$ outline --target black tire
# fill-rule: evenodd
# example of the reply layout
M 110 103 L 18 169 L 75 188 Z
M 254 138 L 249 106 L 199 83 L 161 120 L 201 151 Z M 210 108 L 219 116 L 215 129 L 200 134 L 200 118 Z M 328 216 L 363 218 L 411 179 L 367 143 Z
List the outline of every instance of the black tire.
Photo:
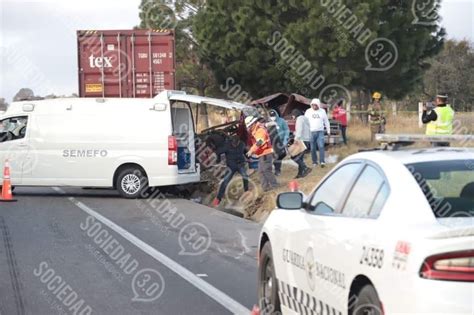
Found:
M 137 168 L 129 167 L 121 170 L 117 177 L 116 181 L 115 186 L 120 195 L 125 198 L 130 199 L 134 199 L 141 198 L 144 192 L 148 191 L 148 180 L 145 173 L 141 169 Z
M 272 254 L 271 246 L 270 242 L 266 242 L 261 250 L 260 257 L 258 285 L 259 304 L 262 315 L 270 314 L 274 314 L 276 312 L 281 312 L 280 302 L 278 294 L 278 281 L 276 277 Z
M 354 315 L 366 315 L 368 314 L 373 315 L 383 315 L 382 306 L 377 293 L 375 289 L 372 285 L 368 284 L 363 286 L 357 295 L 356 302 L 349 314 Z

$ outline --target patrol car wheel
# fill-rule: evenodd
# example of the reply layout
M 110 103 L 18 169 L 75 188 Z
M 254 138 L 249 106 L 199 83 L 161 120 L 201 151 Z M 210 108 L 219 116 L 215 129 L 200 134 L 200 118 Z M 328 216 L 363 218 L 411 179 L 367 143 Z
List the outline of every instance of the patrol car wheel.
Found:
M 357 296 L 357 301 L 351 313 L 349 314 L 356 315 L 383 315 L 382 307 L 381 303 L 378 297 L 378 295 L 375 289 L 372 285 L 368 284 L 363 287 L 360 291 Z
M 260 254 L 259 275 L 259 297 L 261 313 L 264 314 L 273 314 L 276 312 L 280 312 L 280 302 L 278 294 L 278 283 L 275 272 L 270 242 L 266 242 L 262 249 Z
M 116 184 L 116 188 L 121 196 L 128 199 L 135 199 L 140 197 L 143 191 L 148 190 L 148 181 L 146 176 L 142 170 L 135 168 L 127 168 L 120 172 L 117 178 Z

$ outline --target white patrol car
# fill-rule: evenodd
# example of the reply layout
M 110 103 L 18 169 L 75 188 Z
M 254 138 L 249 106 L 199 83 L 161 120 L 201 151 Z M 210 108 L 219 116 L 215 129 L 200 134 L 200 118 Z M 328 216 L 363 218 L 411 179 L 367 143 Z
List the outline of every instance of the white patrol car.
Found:
M 271 213 L 262 230 L 259 251 L 259 289 L 260 312 L 264 314 L 315 314 L 330 315 L 355 314 L 474 314 L 474 149 L 446 148 L 397 150 L 358 153 L 344 160 L 316 186 L 315 190 L 306 198 L 299 192 L 280 193 L 277 200 L 278 208 Z

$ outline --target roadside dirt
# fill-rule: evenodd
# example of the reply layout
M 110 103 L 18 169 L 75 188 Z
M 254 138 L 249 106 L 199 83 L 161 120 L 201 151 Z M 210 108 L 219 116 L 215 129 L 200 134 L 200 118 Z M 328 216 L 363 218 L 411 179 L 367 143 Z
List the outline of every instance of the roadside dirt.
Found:
M 289 191 L 288 184 L 297 175 L 297 167 L 287 158 L 282 167 L 282 174 L 277 178 L 280 185 L 277 189 L 263 193 L 257 173 L 251 173 L 250 178 L 250 191 L 244 194 L 242 180 L 239 175 L 235 175 L 228 187 L 225 196 L 218 209 L 258 222 L 263 222 L 275 207 L 275 201 L 278 194 L 282 192 Z M 361 149 L 374 148 L 379 144 L 370 141 L 370 132 L 368 127 L 355 119 L 348 128 L 348 146 L 342 145 L 329 147 L 326 152 L 327 156 L 335 157 L 334 163 L 328 163 L 325 168 L 317 167 L 305 178 L 297 180 L 301 191 L 306 194 L 310 193 L 324 176 L 339 162 L 349 155 L 356 153 Z M 216 165 L 201 174 L 206 183 L 200 184 L 198 189 L 192 196 L 195 201 L 212 207 L 212 202 L 217 193 L 224 165 Z M 397 134 L 406 133 L 423 133 L 425 128 L 418 128 L 417 116 L 413 115 L 388 116 L 387 133 Z M 457 115 L 463 126 L 472 126 L 472 115 Z M 310 154 L 307 154 L 305 160 L 307 165 L 312 168 Z M 456 145 L 473 147 L 473 143 L 466 144 L 455 144 Z

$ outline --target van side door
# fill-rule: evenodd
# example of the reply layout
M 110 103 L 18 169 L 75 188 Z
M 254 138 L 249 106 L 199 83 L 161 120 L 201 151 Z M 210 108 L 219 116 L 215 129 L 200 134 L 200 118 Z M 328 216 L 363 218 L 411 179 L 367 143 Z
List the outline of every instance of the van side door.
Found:
M 181 102 L 173 102 L 171 106 L 172 125 L 173 129 L 173 135 L 176 139 L 178 148 L 177 149 L 177 158 L 178 174 L 184 174 L 195 173 L 196 170 L 195 128 L 191 108 L 189 103 Z

